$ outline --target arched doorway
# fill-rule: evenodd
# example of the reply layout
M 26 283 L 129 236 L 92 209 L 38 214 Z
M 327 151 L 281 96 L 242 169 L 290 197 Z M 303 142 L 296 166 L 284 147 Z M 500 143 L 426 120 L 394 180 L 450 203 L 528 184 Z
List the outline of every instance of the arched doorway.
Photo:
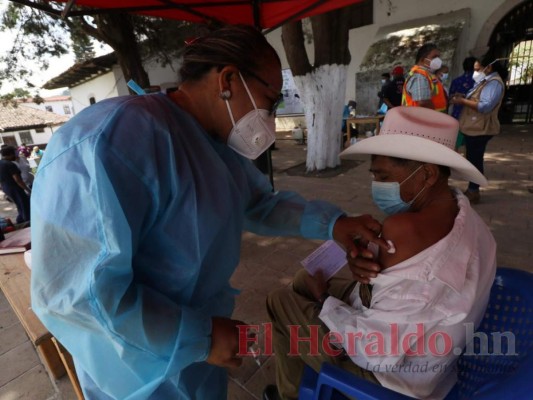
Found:
M 509 74 L 507 81 L 507 89 L 503 105 L 501 109 L 500 120 L 505 123 L 533 123 L 533 0 L 526 0 L 507 13 L 494 28 L 488 44 L 490 54 L 497 58 L 502 58 L 504 63 L 507 67 Z

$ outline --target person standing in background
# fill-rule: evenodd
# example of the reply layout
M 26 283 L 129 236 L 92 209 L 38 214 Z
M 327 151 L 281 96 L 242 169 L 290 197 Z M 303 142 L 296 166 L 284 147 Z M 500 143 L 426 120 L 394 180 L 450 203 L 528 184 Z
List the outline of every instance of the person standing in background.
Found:
M 400 66 L 396 66 L 392 71 L 392 81 L 385 87 L 384 92 L 384 97 L 383 99 L 389 110 L 390 109 L 401 105 L 403 88 L 405 81 L 404 73 L 404 69 Z
M 349 100 L 348 103 L 344 106 L 343 110 L 342 123 L 341 130 L 343 134 L 342 144 L 343 148 L 347 147 L 351 144 L 347 140 L 347 132 L 348 124 L 347 120 L 350 118 L 355 116 L 356 110 L 356 105 L 357 103 L 353 100 Z M 353 138 L 357 138 L 358 132 L 353 123 L 351 127 L 351 132 L 353 132 Z
M 464 73 L 460 76 L 452 80 L 449 91 L 449 95 L 450 99 L 456 95 L 461 96 L 465 96 L 467 92 L 471 90 L 475 83 L 472 77 L 474 70 L 474 66 L 477 61 L 476 57 L 466 57 L 463 62 L 463 69 Z M 464 106 L 457 104 L 452 104 L 451 116 L 458 120 Z M 457 138 L 456 149 L 460 148 L 464 143 L 464 135 L 460 130 Z
M 29 193 L 31 193 L 31 189 L 25 184 L 21 177 L 21 172 L 14 162 L 16 158 L 16 148 L 12 146 L 4 146 L 0 151 L 2 159 L 0 161 L 0 182 L 2 190 L 16 205 L 18 213 L 16 220 L 16 224 L 30 221 L 30 202 Z
M 500 125 L 498 117 L 498 112 L 504 96 L 507 71 L 503 65 L 497 60 L 490 62 L 493 58 L 486 55 L 480 63 L 482 68 L 481 72 L 477 71 L 472 75 L 476 85 L 463 97 L 457 94 L 451 100 L 452 104 L 464 106 L 459 119 L 459 130 L 465 134 L 466 157 L 480 172 L 484 174 L 484 156 L 487 144 L 492 137 L 500 133 Z M 465 193 L 472 204 L 477 204 L 480 200 L 479 185 L 471 181 Z
M 22 144 L 17 148 L 17 152 L 19 155 L 21 154 L 26 158 L 30 157 L 31 152 L 30 148 L 24 143 L 20 143 Z
M 44 153 L 39 147 L 40 146 L 34 146 L 32 151 L 31 156 L 35 158 L 42 158 L 42 157 Z
M 457 94 L 461 95 L 465 95 L 473 88 L 475 83 L 472 77 L 474 72 L 474 65 L 477 60 L 475 57 L 466 57 L 463 62 L 463 71 L 464 71 L 462 75 L 452 80 L 449 91 L 450 98 Z M 458 104 L 453 104 L 452 110 L 450 115 L 456 119 L 459 119 L 463 106 Z
M 378 109 L 383 105 L 384 101 L 384 93 L 387 86 L 390 82 L 390 74 L 387 72 L 381 75 L 381 88 L 379 92 L 377 94 L 379 99 L 378 108 Z
M 25 184 L 31 189 L 34 180 L 34 176 L 31 169 L 29 162 L 22 152 L 17 153 L 19 154 L 15 153 L 15 160 L 13 161 L 19 169 L 21 173 L 21 177 Z
M 406 106 L 423 107 L 432 109 L 442 112 L 446 112 L 447 106 L 447 101 L 445 92 L 442 84 L 434 73 L 442 66 L 442 61 L 440 57 L 440 52 L 436 45 L 432 43 L 426 43 L 417 51 L 415 64 L 410 71 L 403 88 L 402 105 Z

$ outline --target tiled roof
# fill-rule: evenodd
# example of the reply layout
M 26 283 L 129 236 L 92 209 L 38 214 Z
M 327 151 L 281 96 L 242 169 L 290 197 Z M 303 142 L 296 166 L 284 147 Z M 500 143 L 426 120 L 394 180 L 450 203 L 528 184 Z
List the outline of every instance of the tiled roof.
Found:
M 51 79 L 42 86 L 45 89 L 55 89 L 65 87 L 73 87 L 87 81 L 95 78 L 110 71 L 113 65 L 117 63 L 117 59 L 115 53 L 113 52 L 108 54 L 75 64 L 63 73 Z
M 69 95 L 57 95 L 59 96 L 55 96 L 47 97 L 43 98 L 44 102 L 50 102 L 63 101 L 67 101 L 71 100 L 71 96 Z M 34 99 L 33 98 L 29 98 L 24 100 L 21 102 L 28 103 L 33 103 L 34 101 Z
M 0 132 L 4 132 L 31 128 L 62 124 L 69 120 L 64 116 L 50 112 L 21 106 L 17 107 L 13 107 L 12 105 L 5 105 L 0 104 Z

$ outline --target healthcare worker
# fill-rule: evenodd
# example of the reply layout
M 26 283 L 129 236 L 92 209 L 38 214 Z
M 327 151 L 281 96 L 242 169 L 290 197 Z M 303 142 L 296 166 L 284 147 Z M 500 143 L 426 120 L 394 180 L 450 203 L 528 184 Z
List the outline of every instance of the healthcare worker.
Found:
M 188 44 L 184 49 L 180 89 L 173 93 L 118 97 L 102 101 L 82 111 L 54 134 L 40 165 L 32 197 L 32 307 L 48 329 L 71 352 L 86 399 L 226 399 L 227 368 L 242 364 L 238 355 L 238 321 L 230 320 L 237 292 L 228 282 L 239 262 L 241 235 L 244 229 L 262 235 L 295 235 L 318 239 L 336 239 L 355 257 L 357 250 L 352 239 L 358 236 L 387 245 L 375 237 L 382 226 L 369 216 L 348 217 L 338 208 L 323 201 L 307 201 L 293 192 L 273 192 L 269 180 L 248 160 L 256 158 L 274 142 L 275 114 L 282 85 L 280 59 L 261 33 L 250 27 L 236 26 L 221 28 Z

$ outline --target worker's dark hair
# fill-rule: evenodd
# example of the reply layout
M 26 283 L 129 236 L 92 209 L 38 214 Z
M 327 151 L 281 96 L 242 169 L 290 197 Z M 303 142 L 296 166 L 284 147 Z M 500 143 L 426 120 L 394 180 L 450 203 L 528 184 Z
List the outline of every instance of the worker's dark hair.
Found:
M 16 151 L 15 147 L 9 145 L 5 145 L 7 146 L 3 146 L 0 150 L 0 153 L 2 157 L 13 156 L 11 155 L 16 156 Z
M 467 72 L 472 72 L 474 69 L 474 65 L 478 58 L 470 56 L 472 57 L 466 57 L 463 62 L 462 66 L 464 71 Z
M 508 74 L 507 68 L 505 68 L 505 67 L 501 61 L 497 60 L 495 56 L 489 53 L 482 58 L 480 62 L 483 67 L 486 67 L 490 65 L 492 66 L 492 71 L 496 72 L 500 75 L 501 79 L 505 82 L 507 78 Z
M 193 40 L 185 46 L 182 53 L 183 59 L 179 74 L 182 82 L 190 80 L 199 80 L 214 67 L 222 68 L 227 65 L 235 65 L 245 76 L 248 70 L 253 73 L 258 71 L 260 67 L 265 61 L 274 57 L 279 61 L 279 57 L 274 49 L 268 42 L 260 31 L 250 26 L 242 25 L 228 25 Z
M 422 46 L 419 49 L 416 54 L 416 58 L 415 63 L 418 64 L 420 60 L 421 60 L 427 57 L 432 50 L 437 49 L 437 46 L 433 43 L 427 43 Z

